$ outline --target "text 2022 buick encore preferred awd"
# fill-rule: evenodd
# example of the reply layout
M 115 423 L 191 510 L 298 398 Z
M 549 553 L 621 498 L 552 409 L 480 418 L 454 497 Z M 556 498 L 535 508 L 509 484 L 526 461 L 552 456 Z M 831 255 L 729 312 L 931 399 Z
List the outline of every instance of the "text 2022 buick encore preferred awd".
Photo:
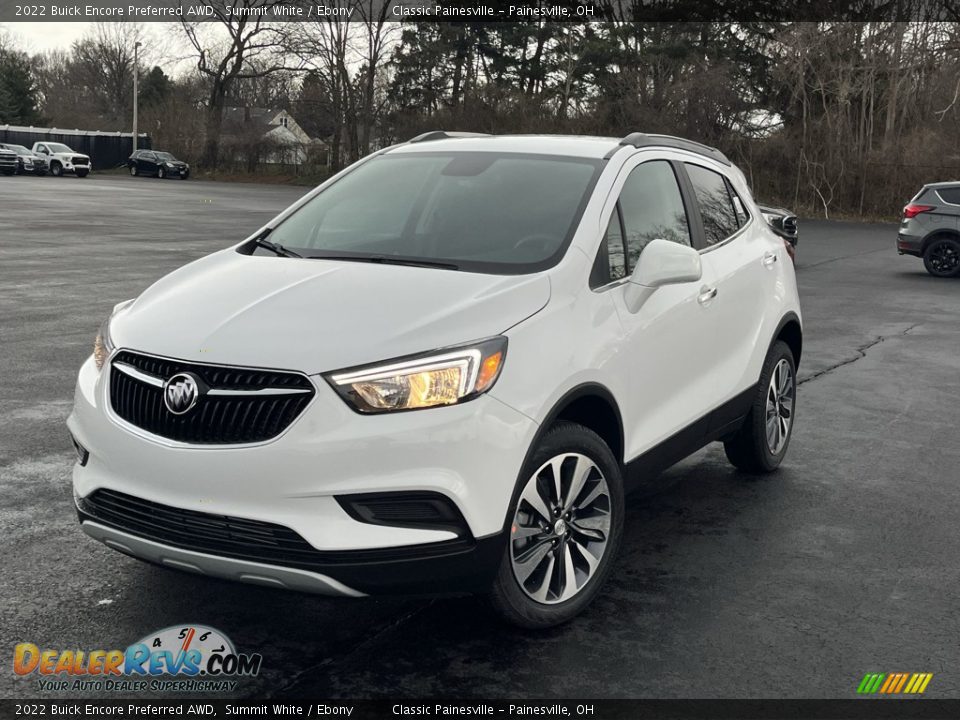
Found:
M 118 304 L 98 334 L 93 355 L 81 366 L 70 427 L 79 456 L 72 478 L 82 530 L 119 551 L 172 568 L 292 589 L 347 596 L 382 593 L 487 592 L 498 612 L 517 625 L 543 628 L 572 618 L 594 599 L 610 571 L 623 533 L 625 488 L 712 441 L 722 441 L 733 465 L 751 472 L 772 472 L 785 456 L 793 427 L 802 323 L 794 273 L 784 242 L 765 223 L 740 172 L 717 150 L 673 137 L 635 134 L 623 138 L 484 136 L 434 132 L 376 153 L 333 177 L 239 245 L 211 254 L 164 277 L 135 299 Z

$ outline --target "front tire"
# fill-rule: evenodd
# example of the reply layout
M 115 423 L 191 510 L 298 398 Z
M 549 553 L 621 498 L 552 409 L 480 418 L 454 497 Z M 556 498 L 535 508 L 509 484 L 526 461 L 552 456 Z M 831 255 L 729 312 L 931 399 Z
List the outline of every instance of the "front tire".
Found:
M 772 472 L 779 466 L 786 454 L 792 434 L 796 404 L 796 366 L 792 351 L 785 342 L 778 340 L 770 350 L 765 361 L 753 404 L 740 430 L 724 442 L 725 452 L 731 463 L 739 469 L 750 473 L 763 474 Z
M 136 177 L 138 174 L 138 167 L 135 165 L 131 165 L 129 168 L 129 172 L 132 177 Z
M 165 169 L 162 167 L 158 169 L 157 174 L 157 178 L 159 179 L 163 179 L 166 177 L 166 173 Z
M 63 177 L 63 170 L 62 165 L 58 162 L 53 162 L 50 167 L 50 172 L 53 176 L 58 177 Z
M 620 544 L 623 529 L 624 497 L 620 466 L 607 444 L 594 432 L 579 424 L 559 422 L 542 437 L 521 473 L 510 516 L 510 535 L 490 596 L 491 605 L 501 617 L 513 625 L 530 629 L 548 628 L 568 621 L 584 610 L 597 596 L 609 574 Z
M 924 251 L 923 256 L 924 265 L 928 273 L 936 277 L 954 277 L 960 274 L 960 242 L 950 237 L 938 237 L 931 240 Z

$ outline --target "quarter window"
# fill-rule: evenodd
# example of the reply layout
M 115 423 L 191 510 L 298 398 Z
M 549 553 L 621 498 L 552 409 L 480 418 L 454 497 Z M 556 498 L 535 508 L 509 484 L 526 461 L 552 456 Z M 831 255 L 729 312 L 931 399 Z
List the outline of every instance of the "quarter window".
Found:
M 620 216 L 619 205 L 613 212 L 605 234 L 606 253 L 609 265 L 609 282 L 627 277 L 627 270 Z
M 695 192 L 701 214 L 707 244 L 712 245 L 723 241 L 733 234 L 738 228 L 737 214 L 735 210 L 723 176 L 715 172 L 697 165 L 687 164 L 687 171 Z
M 737 221 L 740 228 L 744 227 L 747 223 L 749 219 L 749 214 L 743 201 L 729 182 L 728 183 L 728 190 L 730 194 Z
M 960 188 L 941 188 L 936 191 L 937 193 L 944 202 L 956 205 L 960 205 Z

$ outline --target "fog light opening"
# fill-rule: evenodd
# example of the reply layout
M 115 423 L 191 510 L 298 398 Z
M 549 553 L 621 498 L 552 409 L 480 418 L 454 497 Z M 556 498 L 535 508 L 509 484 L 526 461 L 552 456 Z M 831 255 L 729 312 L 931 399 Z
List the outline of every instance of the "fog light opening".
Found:
M 80 466 L 85 466 L 89 458 L 89 453 L 71 434 L 71 441 L 76 452 L 77 456 L 77 460 Z

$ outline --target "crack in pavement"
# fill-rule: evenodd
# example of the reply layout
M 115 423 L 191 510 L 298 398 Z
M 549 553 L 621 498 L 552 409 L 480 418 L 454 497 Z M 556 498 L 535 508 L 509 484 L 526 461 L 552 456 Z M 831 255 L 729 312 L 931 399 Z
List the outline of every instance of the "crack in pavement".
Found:
M 890 335 L 882 335 L 869 342 L 854 349 L 857 354 L 857 357 L 849 358 L 826 368 L 798 381 L 798 386 L 819 378 L 835 371 L 840 368 L 854 363 L 866 357 L 866 351 L 893 337 L 901 337 L 905 336 L 922 323 L 914 323 L 901 332 Z
M 391 632 L 427 609 L 434 604 L 435 600 L 430 600 L 407 612 L 400 614 L 382 626 L 374 633 L 368 636 L 362 641 L 352 646 L 347 652 L 337 655 L 332 655 L 296 673 L 285 683 L 271 692 L 267 692 L 265 699 L 269 700 L 282 697 L 284 692 L 296 687 L 302 679 L 330 665 L 334 660 L 343 661 L 372 644 L 383 636 Z
M 810 264 L 799 264 L 795 267 L 798 272 L 804 270 L 810 269 L 835 262 L 881 252 L 887 252 L 889 248 L 880 248 L 876 249 L 828 259 Z

